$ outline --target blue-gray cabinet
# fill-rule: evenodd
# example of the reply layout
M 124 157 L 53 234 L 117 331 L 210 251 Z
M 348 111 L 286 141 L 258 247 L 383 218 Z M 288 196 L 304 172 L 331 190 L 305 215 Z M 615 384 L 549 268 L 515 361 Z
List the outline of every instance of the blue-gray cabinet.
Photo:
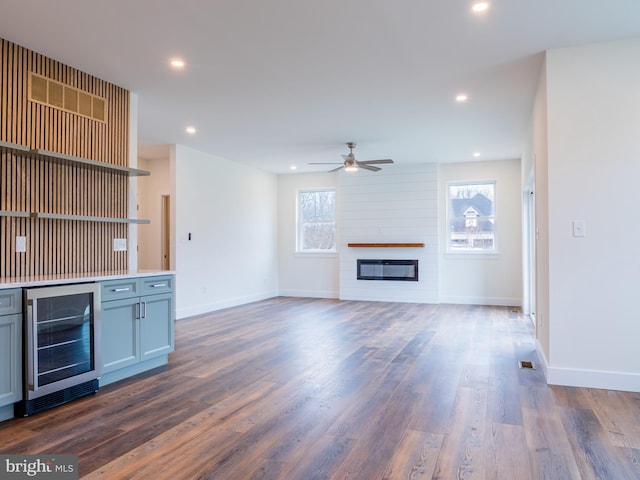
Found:
M 22 289 L 12 289 L 0 290 L 0 420 L 13 417 L 13 403 L 20 401 L 22 396 Z
M 129 278 L 101 282 L 102 354 L 102 385 L 112 382 L 166 363 L 167 355 L 174 350 L 174 297 L 173 274 L 160 276 Z

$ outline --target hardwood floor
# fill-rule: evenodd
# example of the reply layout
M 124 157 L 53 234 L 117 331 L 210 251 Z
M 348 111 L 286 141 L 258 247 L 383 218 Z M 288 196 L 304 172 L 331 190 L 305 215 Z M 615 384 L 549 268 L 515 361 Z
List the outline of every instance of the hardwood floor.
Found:
M 176 322 L 176 350 L 166 367 L 102 388 L 97 394 L 42 413 L 0 424 L 0 453 L 76 453 L 82 479 L 274 479 L 301 480 L 325 478 L 340 479 L 640 479 L 640 393 L 546 386 L 541 370 L 519 369 L 518 360 L 537 361 L 530 322 L 507 307 L 402 304 L 309 299 L 276 298 Z

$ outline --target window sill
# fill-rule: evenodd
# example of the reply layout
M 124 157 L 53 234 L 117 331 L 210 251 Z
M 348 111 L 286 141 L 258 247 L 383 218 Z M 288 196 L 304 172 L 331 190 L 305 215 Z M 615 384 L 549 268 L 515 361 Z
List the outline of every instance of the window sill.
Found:
M 466 252 L 445 252 L 445 258 L 458 258 L 469 259 L 473 258 L 480 259 L 488 259 L 497 260 L 501 253 L 497 251 L 488 252 L 476 251 L 468 251 Z
M 295 257 L 304 258 L 326 258 L 337 257 L 337 252 L 333 251 L 323 252 L 318 252 L 295 252 Z

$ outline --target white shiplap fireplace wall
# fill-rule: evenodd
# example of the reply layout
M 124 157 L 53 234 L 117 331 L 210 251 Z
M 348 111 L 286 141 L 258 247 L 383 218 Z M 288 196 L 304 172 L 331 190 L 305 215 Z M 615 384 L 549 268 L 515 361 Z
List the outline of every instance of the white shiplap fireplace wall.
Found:
M 341 171 L 339 179 L 338 243 L 340 264 L 340 298 L 344 300 L 362 300 L 422 303 L 438 303 L 438 169 L 436 164 L 422 164 L 410 166 L 389 165 L 379 172 L 358 171 L 354 174 Z M 356 280 L 356 262 L 357 258 L 376 259 L 419 259 L 419 282 Z M 349 248 L 347 243 L 425 243 L 424 248 Z

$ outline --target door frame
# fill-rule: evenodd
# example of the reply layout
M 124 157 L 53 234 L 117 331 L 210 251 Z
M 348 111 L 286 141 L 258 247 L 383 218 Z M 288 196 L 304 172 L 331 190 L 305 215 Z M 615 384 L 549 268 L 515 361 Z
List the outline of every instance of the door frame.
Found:
M 171 268 L 171 205 L 170 195 L 161 195 L 161 257 L 160 261 L 163 270 L 170 270 Z

